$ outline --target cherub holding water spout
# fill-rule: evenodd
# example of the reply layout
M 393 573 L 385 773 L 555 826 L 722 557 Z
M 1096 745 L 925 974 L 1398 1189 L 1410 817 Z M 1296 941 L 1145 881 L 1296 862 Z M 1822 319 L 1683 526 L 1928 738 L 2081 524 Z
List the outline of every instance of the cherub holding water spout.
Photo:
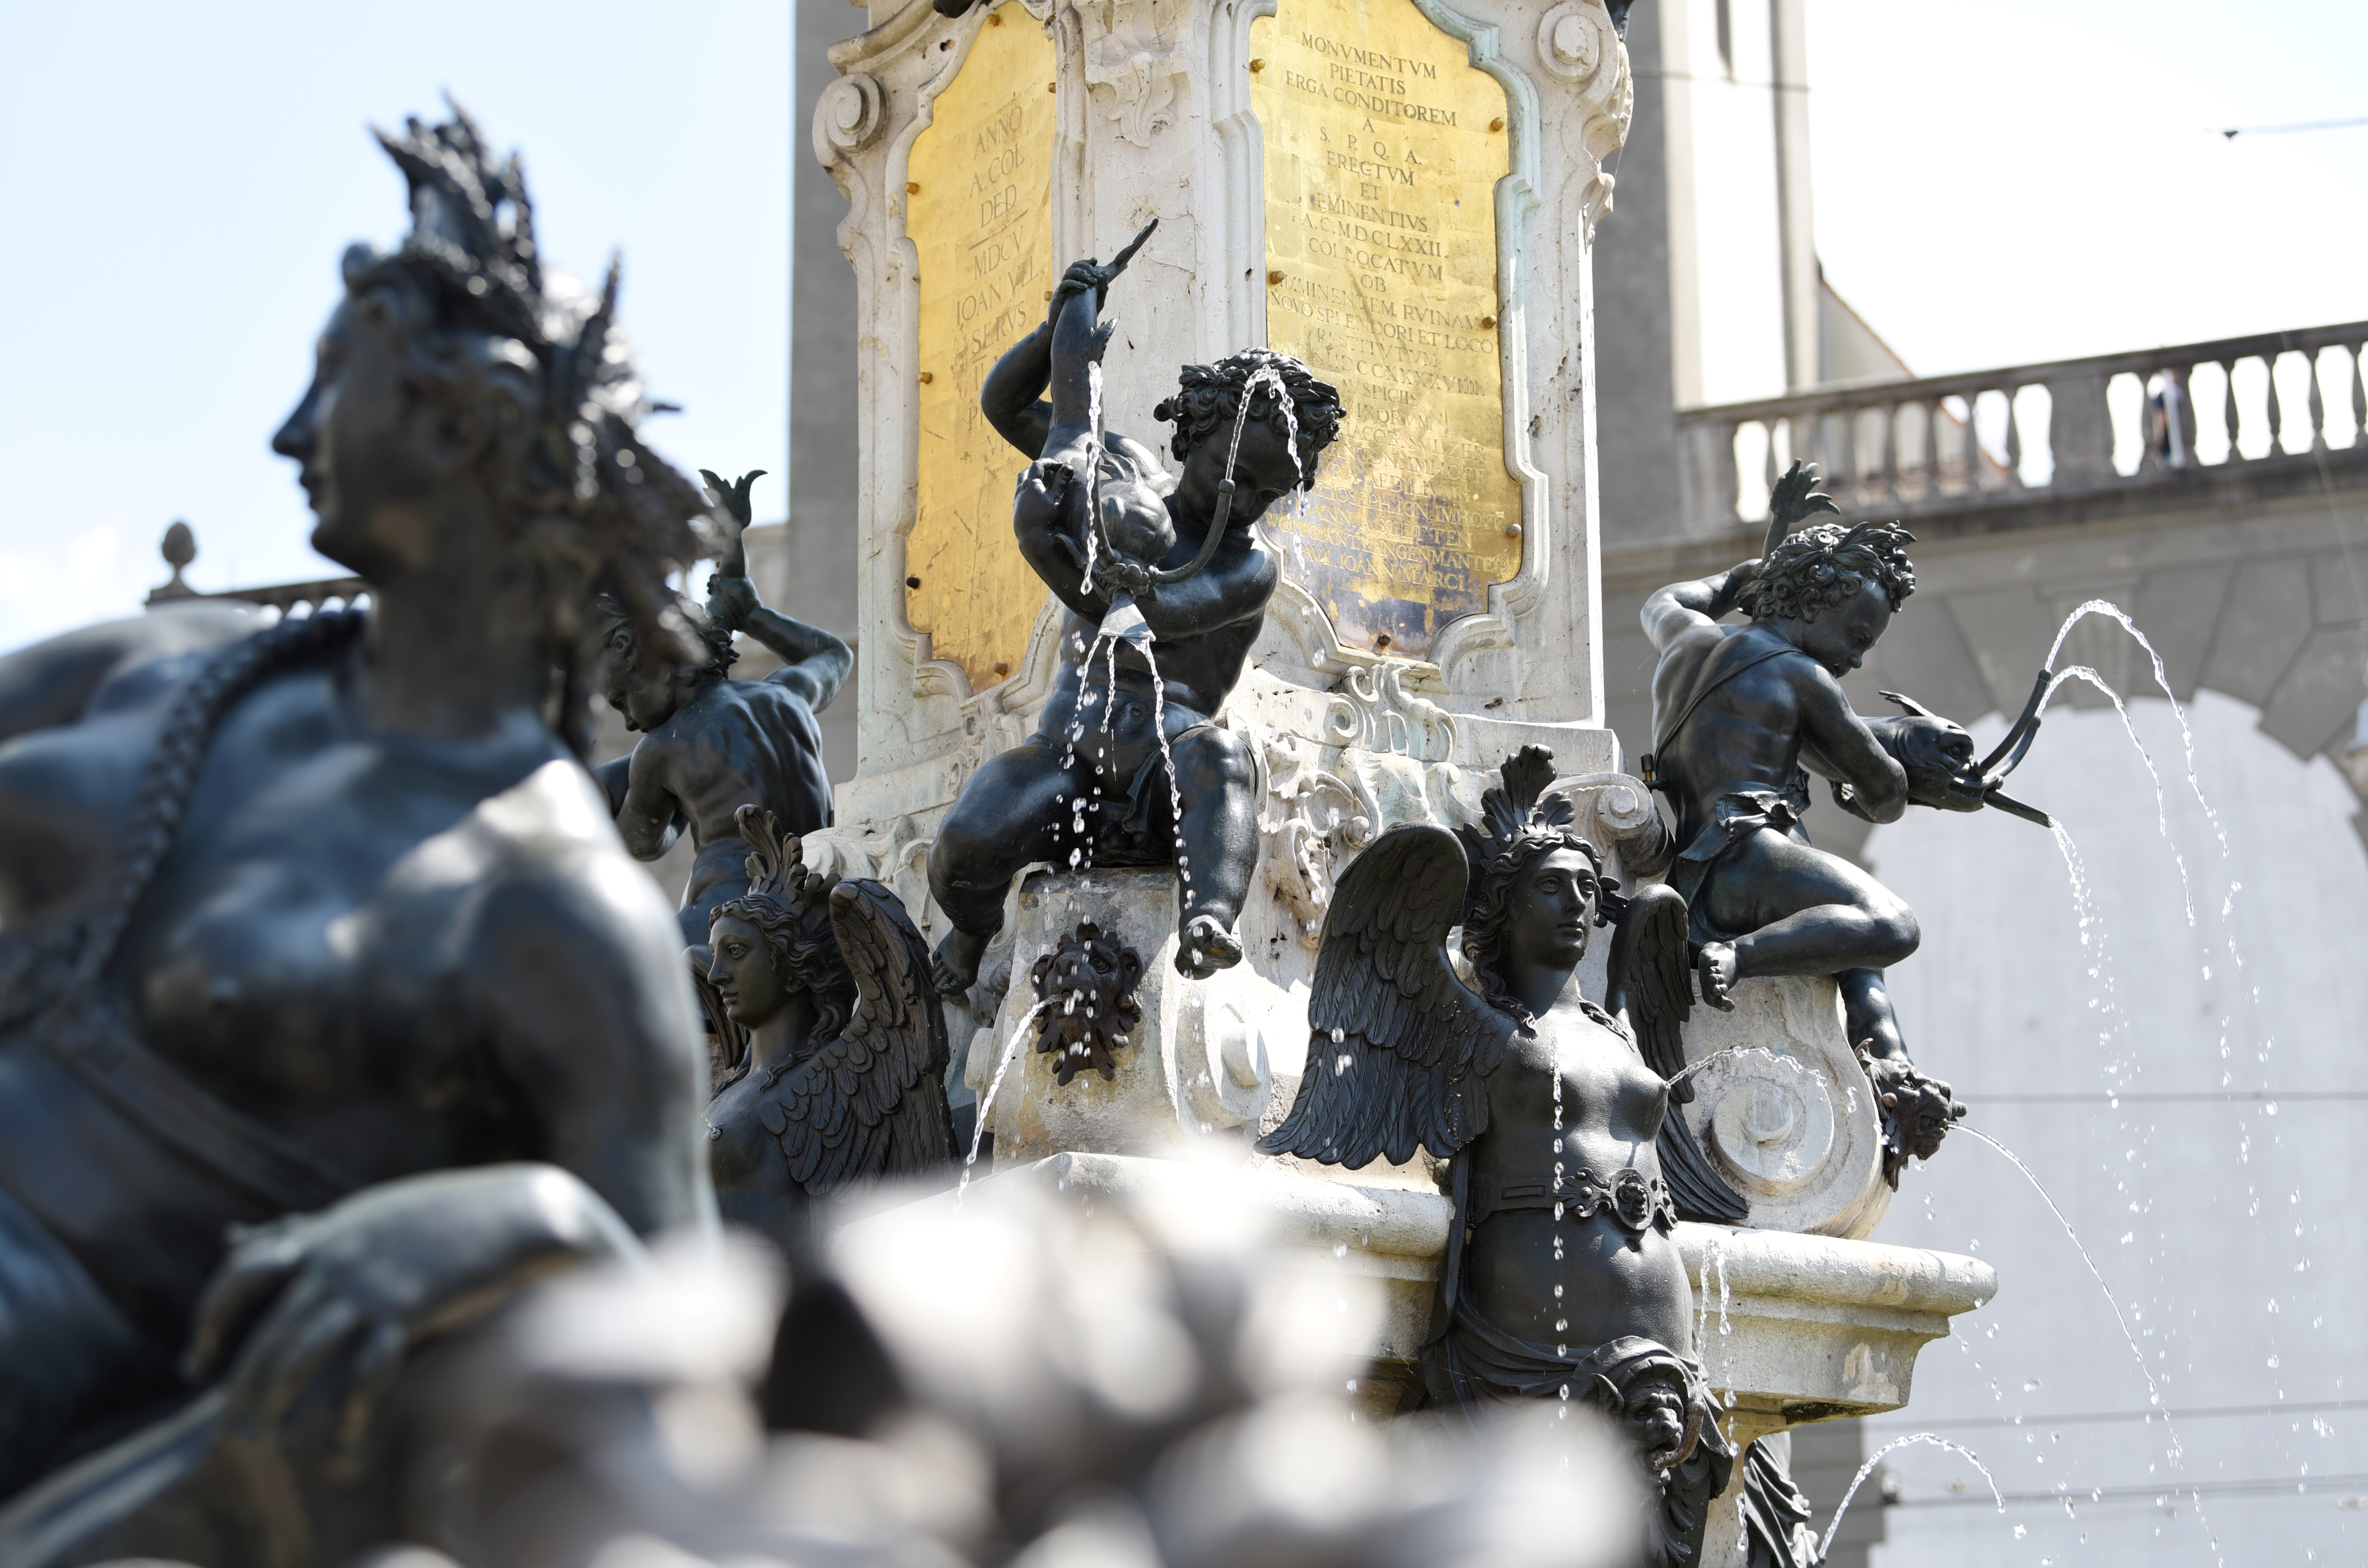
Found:
M 1247 743 L 1212 722 L 1241 673 L 1280 577 L 1280 563 L 1253 530 L 1270 505 L 1315 481 L 1318 456 L 1337 434 L 1342 412 L 1336 391 L 1292 358 L 1258 348 L 1182 370 L 1180 389 L 1155 412 L 1177 426 L 1170 447 L 1182 470 L 1171 475 L 1148 448 L 1102 428 L 1099 366 L 1111 329 L 1097 326 L 1099 300 L 1135 246 L 1109 265 L 1077 263 L 1057 287 L 1046 324 L 1005 356 L 981 392 L 990 420 L 1033 460 L 1018 484 L 1013 524 L 1022 553 L 1064 607 L 1062 669 L 1032 738 L 988 761 L 965 785 L 929 855 L 929 889 L 953 926 L 934 958 L 939 988 L 957 995 L 973 983 L 984 948 L 1000 927 L 1010 880 L 1028 864 L 1178 867 L 1181 971 L 1197 979 L 1241 961 L 1234 928 L 1257 863 L 1255 765 Z
M 1929 1159 L 1962 1108 L 1945 1085 L 1911 1066 L 1884 983 L 1884 970 L 1916 951 L 1921 933 L 1908 906 L 1857 866 L 1812 846 L 1803 824 L 1812 770 L 1831 780 L 1837 804 L 1873 823 L 1896 822 L 1911 803 L 1963 812 L 2001 802 L 1973 764 L 1973 742 L 1962 728 L 1902 699 L 1903 716 L 1870 720 L 1854 712 L 1839 678 L 1857 668 L 1916 585 L 1904 547 L 1913 537 L 1896 524 L 1792 526 L 1835 505 L 1815 492 L 1816 469 L 1798 463 L 1776 485 L 1767 551 L 1724 574 L 1661 588 L 1645 602 L 1641 620 L 1660 654 L 1654 679 L 1654 734 L 1645 769 L 1674 808 L 1679 854 L 1668 881 L 1687 901 L 1702 998 L 1720 1007 L 1737 979 L 1766 975 L 1831 975 L 1839 985 L 1850 1040 L 1860 1051 L 1886 1112 L 1885 1173 L 1895 1184 L 1908 1153 Z M 1723 627 L 1718 618 L 1739 608 L 1750 620 Z

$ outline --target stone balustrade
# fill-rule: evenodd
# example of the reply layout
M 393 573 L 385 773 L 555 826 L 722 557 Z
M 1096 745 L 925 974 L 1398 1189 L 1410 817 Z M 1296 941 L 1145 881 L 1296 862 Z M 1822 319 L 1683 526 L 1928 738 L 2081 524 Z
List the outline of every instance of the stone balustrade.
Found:
M 1684 411 L 1679 415 L 1684 535 L 1715 537 L 1765 520 L 1770 487 L 1793 460 L 1816 461 L 1845 518 L 1963 517 L 1968 522 L 2003 506 L 2060 506 L 2068 517 L 2174 503 L 2177 491 L 2317 487 L 2334 467 L 2368 472 L 2368 398 L 2360 364 L 2368 322 L 2356 323 L 1954 375 L 1828 388 L 1777 398 Z
M 267 619 L 309 614 L 324 609 L 352 607 L 367 597 L 369 588 L 361 577 L 352 576 L 245 587 L 223 591 L 205 592 L 193 588 L 184 580 L 184 570 L 197 555 L 196 538 L 186 523 L 176 521 L 168 528 L 160 546 L 160 554 L 173 569 L 172 579 L 149 592 L 144 604 L 149 610 L 181 603 L 218 602 L 251 606 L 267 612 Z

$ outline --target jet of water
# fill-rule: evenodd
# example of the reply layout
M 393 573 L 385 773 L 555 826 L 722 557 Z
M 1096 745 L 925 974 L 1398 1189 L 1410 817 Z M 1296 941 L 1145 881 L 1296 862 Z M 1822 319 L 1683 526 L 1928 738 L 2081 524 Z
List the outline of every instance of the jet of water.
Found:
M 1820 1560 L 1829 1553 L 1840 1523 L 1861 1486 L 1881 1460 L 1893 1450 L 1913 1443 L 1928 1443 L 1956 1453 L 1964 1458 L 1979 1471 L 1992 1491 L 1998 1512 L 2003 1514 L 2005 1510 L 2003 1496 L 1994 1478 L 1982 1462 L 1971 1450 L 1929 1431 L 1905 1435 L 1889 1442 L 1864 1461 L 1838 1506 L 1819 1551 Z
M 1757 1055 L 1785 1067 L 1799 1075 L 1811 1076 L 1810 1070 L 1796 1059 L 1778 1052 L 1767 1047 L 1737 1045 L 1721 1048 L 1689 1064 L 1668 1079 L 1668 1084 L 1673 1087 L 1699 1071 L 1725 1057 Z
M 991 1108 L 1022 1040 L 1026 1039 L 1037 1017 L 1051 1005 L 1049 999 L 1031 1006 L 1016 1027 L 1003 1051 L 985 1094 L 979 1101 L 973 1141 L 957 1189 L 957 1208 L 972 1178 L 973 1170 L 981 1152 L 984 1137 L 990 1124 Z
M 1194 901 L 1190 858 L 1182 831 L 1182 803 L 1171 749 L 1165 729 L 1164 682 L 1149 643 L 1141 646 L 1150 674 L 1154 708 L 1154 727 L 1168 789 L 1182 903 L 1188 914 Z M 1197 965 L 1201 960 L 1197 949 L 1190 953 L 1190 961 Z
M 2084 665 L 2071 665 L 2055 675 L 2042 698 L 2039 711 L 2042 715 L 2057 689 L 2069 681 L 2079 679 L 2103 694 L 2114 706 L 2126 733 L 2150 775 L 2157 802 L 2158 835 L 2171 850 L 2181 883 L 2187 923 L 2192 928 L 2196 924 L 2192 888 L 2183 857 L 2169 831 L 2164 790 L 2160 776 L 2143 741 L 2138 736 L 2123 699 L 2094 669 Z
M 2229 846 L 2219 818 L 2203 793 L 2196 770 L 2192 733 L 2184 711 L 2171 688 L 2161 654 L 2136 626 L 2129 615 L 2109 600 L 2090 599 L 2075 608 L 2062 624 L 2048 654 L 2046 667 L 2053 668 L 2055 659 L 2075 623 L 2092 613 L 2113 619 L 2148 653 L 2156 684 L 2171 707 L 2182 734 L 2188 782 L 2217 837 L 2224 860 L 2229 857 Z
M 2164 1403 L 2159 1386 L 2132 1330 L 2123 1309 L 2074 1227 L 2030 1167 L 2007 1146 L 1977 1129 L 1961 1124 L 1959 1131 L 1993 1148 L 2019 1170 L 2056 1219 L 2111 1307 L 2122 1334 L 2149 1389 L 2150 1403 L 2161 1411 L 2169 1445 L 2166 1453 L 2175 1467 L 2182 1460 L 2184 1449 L 2171 1413 Z M 2199 1488 L 2191 1487 L 2199 1526 L 2211 1533 Z

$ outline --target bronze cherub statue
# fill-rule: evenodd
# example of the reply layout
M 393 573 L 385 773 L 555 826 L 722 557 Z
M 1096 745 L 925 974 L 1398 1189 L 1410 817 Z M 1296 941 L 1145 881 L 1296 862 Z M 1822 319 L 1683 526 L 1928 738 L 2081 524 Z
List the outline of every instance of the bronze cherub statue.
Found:
M 1063 606 L 1062 664 L 1032 737 L 989 758 L 970 776 L 930 848 L 928 884 L 951 927 L 935 955 L 937 984 L 949 996 L 969 992 L 988 943 L 1001 928 L 1011 881 L 1030 864 L 1176 867 L 1178 876 L 1178 971 L 1200 980 L 1242 960 L 1236 925 L 1258 863 L 1256 757 L 1241 734 L 1216 722 L 1224 701 L 1243 675 L 1282 569 L 1254 527 L 1271 506 L 1315 481 L 1320 457 L 1340 429 L 1338 393 L 1296 359 L 1258 347 L 1180 370 L 1178 390 L 1153 412 L 1176 426 L 1168 449 L 1180 467 L 1171 473 L 1149 448 L 1105 426 L 1097 378 L 1109 331 L 1098 324 L 1100 301 L 1134 246 L 1105 265 L 1080 261 L 1055 286 L 1046 323 L 1004 355 L 981 389 L 982 409 L 1007 440 L 1031 460 L 1014 495 L 1013 524 L 1019 550 Z
M 723 1214 L 788 1242 L 808 1197 L 826 1197 L 869 1178 L 918 1176 L 953 1164 L 954 1148 L 944 1080 L 951 1051 L 940 1003 L 928 977 L 928 950 L 897 895 L 875 881 L 831 881 L 803 869 L 801 843 L 769 812 L 744 804 L 735 819 L 746 853 L 747 891 L 713 911 L 705 980 L 725 1017 L 715 1020 L 720 1036 L 746 1035 L 746 1050 L 708 1108 L 712 1173 Z

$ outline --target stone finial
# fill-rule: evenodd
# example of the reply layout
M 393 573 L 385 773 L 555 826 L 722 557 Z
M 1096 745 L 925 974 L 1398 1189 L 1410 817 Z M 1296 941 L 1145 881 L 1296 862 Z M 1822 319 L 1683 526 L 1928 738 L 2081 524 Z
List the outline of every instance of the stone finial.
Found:
M 160 541 L 159 553 L 172 570 L 170 581 L 151 590 L 147 602 L 154 603 L 198 597 L 197 591 L 186 584 L 183 570 L 197 558 L 198 549 L 193 531 L 186 521 L 176 519 L 170 524 Z

